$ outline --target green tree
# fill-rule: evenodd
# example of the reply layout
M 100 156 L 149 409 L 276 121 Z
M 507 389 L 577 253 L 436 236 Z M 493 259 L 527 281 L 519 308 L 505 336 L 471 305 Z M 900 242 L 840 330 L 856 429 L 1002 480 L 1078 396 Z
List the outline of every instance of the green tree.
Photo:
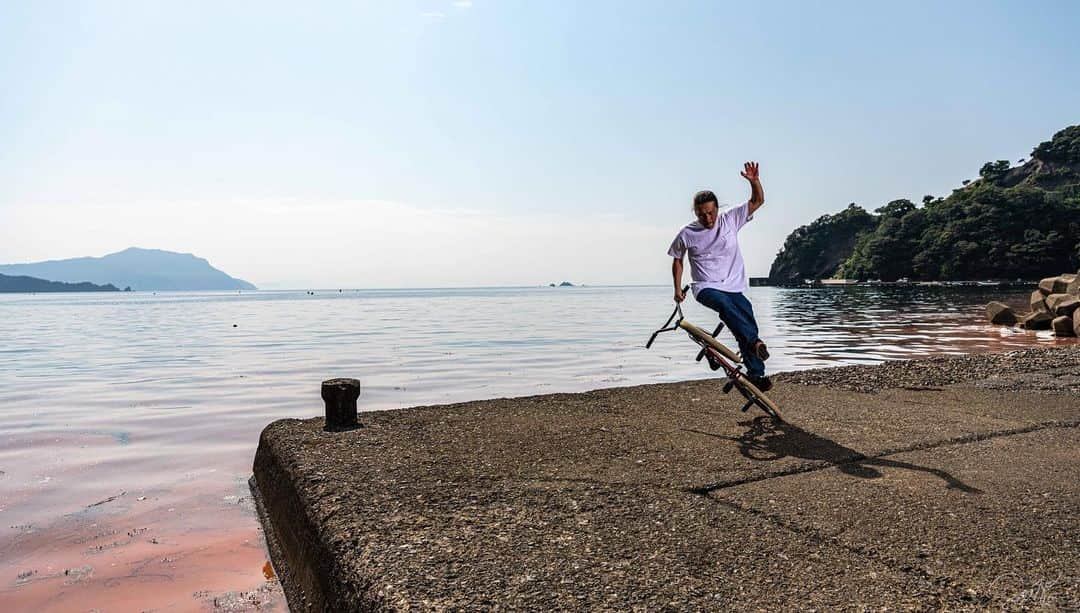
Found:
M 916 206 L 908 200 L 903 199 L 894 200 L 879 208 L 874 211 L 877 215 L 886 218 L 892 218 L 899 219 L 908 213 L 915 210 Z
M 1033 150 L 1032 157 L 1046 162 L 1060 164 L 1075 164 L 1080 163 L 1080 125 L 1068 127 L 1056 133 L 1050 141 L 1043 142 Z
M 818 279 L 832 277 L 837 274 L 841 263 L 850 253 L 856 241 L 864 234 L 872 230 L 877 224 L 876 218 L 854 203 L 850 203 L 847 208 L 836 214 L 822 216 L 807 225 L 799 227 L 789 235 L 771 267 L 769 276 L 772 283 L 801 283 L 804 278 Z
M 1010 163 L 1006 160 L 999 160 L 995 162 L 988 162 L 982 166 L 979 172 L 980 176 L 986 181 L 991 182 L 998 182 L 1010 170 Z
M 894 200 L 869 213 L 853 204 L 835 215 L 826 215 L 792 232 L 774 263 L 775 283 L 838 275 L 855 278 L 892 280 L 901 277 L 925 280 L 1015 278 L 1035 279 L 1080 268 L 1080 126 L 1072 126 L 1056 133 L 1052 139 L 1036 147 L 1028 165 L 1010 169 L 1007 160 L 984 164 L 979 182 L 964 181 L 965 189 L 956 189 L 946 198 L 923 197 L 921 209 L 907 200 Z

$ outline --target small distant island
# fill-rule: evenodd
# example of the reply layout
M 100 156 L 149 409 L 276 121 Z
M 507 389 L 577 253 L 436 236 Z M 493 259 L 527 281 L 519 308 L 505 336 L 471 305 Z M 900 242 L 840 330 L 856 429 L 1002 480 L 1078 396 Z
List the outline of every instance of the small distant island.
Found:
M 771 266 L 768 282 L 773 285 L 797 285 L 819 280 L 940 282 L 945 281 L 1039 279 L 1057 270 L 1076 270 L 1080 265 L 1080 124 L 1065 128 L 1034 148 L 1029 160 L 1019 160 L 1016 167 L 1006 160 L 984 163 L 976 180 L 965 181 L 947 197 L 924 196 L 920 206 L 906 199 L 894 200 L 870 213 L 853 202 L 837 214 L 823 216 L 791 232 Z
M 570 282 L 566 281 L 564 281 L 556 285 L 555 283 L 551 283 L 550 282 L 549 287 L 576 287 L 575 285 Z
M 58 282 L 26 276 L 12 276 L 0 274 L 0 293 L 36 293 L 59 292 L 115 292 L 120 290 L 112 284 L 98 285 L 89 282 L 71 283 Z
M 130 288 L 143 291 L 226 290 L 255 290 L 255 286 L 243 280 L 232 277 L 210 265 L 207 260 L 191 254 L 132 247 L 122 251 L 99 257 L 87 257 L 31 263 L 0 265 L 0 274 L 24 276 L 66 284 L 86 283 Z

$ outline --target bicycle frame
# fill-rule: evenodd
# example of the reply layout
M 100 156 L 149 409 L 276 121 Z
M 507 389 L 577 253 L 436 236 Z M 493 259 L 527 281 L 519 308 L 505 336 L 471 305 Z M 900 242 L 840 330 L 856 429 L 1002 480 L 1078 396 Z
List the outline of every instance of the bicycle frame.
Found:
M 729 393 L 734 386 L 747 401 L 740 411 L 744 412 L 756 404 L 767 414 L 778 420 L 783 421 L 777 406 L 754 385 L 741 370 L 742 357 L 718 341 L 715 337 L 722 331 L 724 324 L 720 322 L 715 332 L 711 335 L 685 319 L 680 304 L 676 303 L 675 309 L 662 328 L 655 331 L 646 343 L 646 348 L 650 348 L 658 335 L 663 332 L 681 329 L 687 332 L 691 339 L 701 347 L 695 361 L 699 361 L 704 357 L 709 357 L 710 365 L 719 364 L 729 379 L 723 388 L 723 393 Z M 683 290 L 684 294 L 690 287 L 686 286 Z

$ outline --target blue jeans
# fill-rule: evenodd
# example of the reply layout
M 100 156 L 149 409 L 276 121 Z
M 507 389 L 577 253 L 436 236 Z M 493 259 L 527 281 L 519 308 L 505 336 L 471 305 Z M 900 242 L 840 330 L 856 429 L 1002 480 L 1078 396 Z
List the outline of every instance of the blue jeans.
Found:
M 759 339 L 758 328 L 751 304 L 743 294 L 738 292 L 728 292 L 710 288 L 704 288 L 695 296 L 699 303 L 718 312 L 720 319 L 731 331 L 737 340 L 743 361 L 746 366 L 747 374 L 753 377 L 764 377 L 765 363 L 755 354 L 754 345 Z

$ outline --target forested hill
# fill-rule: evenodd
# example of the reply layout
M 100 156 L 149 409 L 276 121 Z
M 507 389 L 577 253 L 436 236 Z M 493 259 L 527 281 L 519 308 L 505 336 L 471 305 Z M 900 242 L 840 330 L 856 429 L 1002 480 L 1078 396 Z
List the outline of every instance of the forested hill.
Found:
M 0 293 L 72 292 L 96 292 L 105 291 L 114 292 L 120 290 L 111 284 L 99 285 L 87 282 L 75 283 L 67 283 L 50 281 L 26 276 L 11 276 L 0 274 Z
M 1034 149 L 1029 160 L 1020 160 L 1015 167 L 1006 159 L 984 164 L 979 179 L 967 182 L 944 199 L 926 195 L 919 206 L 908 200 L 894 200 L 870 213 L 853 203 L 835 215 L 826 215 L 790 233 L 772 265 L 769 279 L 773 284 L 798 284 L 804 279 L 840 278 L 894 280 L 905 277 L 915 280 L 1030 279 L 1080 267 L 1080 124 L 1060 131 Z

